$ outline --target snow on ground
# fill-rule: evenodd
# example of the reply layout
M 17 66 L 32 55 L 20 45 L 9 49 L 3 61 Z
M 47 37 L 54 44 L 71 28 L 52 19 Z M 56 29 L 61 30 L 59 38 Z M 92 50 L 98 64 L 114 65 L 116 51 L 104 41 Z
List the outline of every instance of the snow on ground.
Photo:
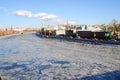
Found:
M 0 39 L 0 75 L 3 79 L 4 80 L 120 80 L 120 47 L 119 45 L 111 46 L 100 45 L 88 44 L 73 42 L 64 41 L 49 39 L 42 39 L 38 37 L 37 37 L 33 34 L 23 34 L 21 35 L 16 35 Z

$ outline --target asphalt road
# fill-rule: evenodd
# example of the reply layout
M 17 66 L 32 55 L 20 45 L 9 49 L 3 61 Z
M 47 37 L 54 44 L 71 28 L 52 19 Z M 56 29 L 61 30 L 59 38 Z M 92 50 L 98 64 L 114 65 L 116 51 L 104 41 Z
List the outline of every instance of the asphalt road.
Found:
M 1 76 L 3 80 L 120 80 L 120 46 L 118 45 L 100 45 L 88 44 L 73 42 L 49 39 L 43 39 L 38 37 L 34 34 L 24 34 L 20 35 L 15 35 L 0 39 L 0 76 Z

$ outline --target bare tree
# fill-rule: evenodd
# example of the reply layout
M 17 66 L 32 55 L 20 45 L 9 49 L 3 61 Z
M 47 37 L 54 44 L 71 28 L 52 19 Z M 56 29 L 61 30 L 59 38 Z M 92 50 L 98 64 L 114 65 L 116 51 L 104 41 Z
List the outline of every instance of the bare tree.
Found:
M 118 22 L 119 21 L 114 19 L 110 22 L 109 27 L 109 28 L 107 29 L 112 30 L 113 34 L 115 35 L 119 34 L 117 33 L 120 32 L 120 23 Z
M 108 29 L 112 31 L 113 36 L 116 36 L 116 39 L 120 40 L 120 22 L 117 20 L 113 19 L 110 23 Z

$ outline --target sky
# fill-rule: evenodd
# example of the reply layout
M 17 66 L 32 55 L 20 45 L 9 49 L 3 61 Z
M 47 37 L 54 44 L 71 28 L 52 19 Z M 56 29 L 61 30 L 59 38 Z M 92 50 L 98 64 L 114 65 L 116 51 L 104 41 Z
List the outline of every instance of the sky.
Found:
M 42 23 L 47 24 L 53 25 L 56 24 L 62 24 L 66 22 L 67 20 L 72 23 L 85 24 L 89 25 L 96 24 L 108 24 L 112 19 L 116 19 L 116 20 L 120 21 L 120 0 L 0 0 L 0 28 L 6 27 L 10 27 L 11 25 L 14 27 L 40 27 Z

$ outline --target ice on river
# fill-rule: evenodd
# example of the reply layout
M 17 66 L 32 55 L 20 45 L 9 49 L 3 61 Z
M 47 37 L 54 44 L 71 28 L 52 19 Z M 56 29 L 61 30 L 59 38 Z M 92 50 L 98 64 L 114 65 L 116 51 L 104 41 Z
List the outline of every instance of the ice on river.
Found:
M 1 76 L 3 80 L 120 80 L 120 46 L 116 45 L 117 46 L 108 46 L 100 45 L 88 44 L 73 42 L 64 41 L 49 39 L 42 39 L 38 37 L 33 34 L 23 34 L 21 35 L 16 35 L 0 39 L 0 76 Z

